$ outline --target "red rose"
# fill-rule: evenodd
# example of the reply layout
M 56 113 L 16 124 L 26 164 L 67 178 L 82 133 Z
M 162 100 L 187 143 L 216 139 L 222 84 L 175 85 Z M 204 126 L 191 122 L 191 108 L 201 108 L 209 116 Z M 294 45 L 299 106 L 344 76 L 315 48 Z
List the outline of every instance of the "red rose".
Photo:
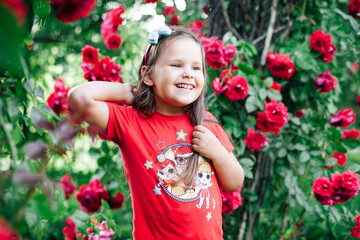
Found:
M 355 120 L 355 114 L 352 109 L 344 109 L 346 110 L 340 109 L 337 113 L 332 116 L 329 121 L 330 125 L 336 127 L 340 126 L 345 128 L 352 124 Z
M 309 40 L 310 46 L 310 48 L 320 52 L 323 53 L 325 53 L 329 51 L 331 44 L 331 35 L 329 34 L 325 34 L 320 30 L 315 31 L 317 32 L 312 33 Z
M 65 112 L 69 110 L 70 108 L 67 98 L 68 91 L 70 90 L 70 87 L 65 88 L 64 81 L 64 80 L 60 78 L 56 79 L 56 80 L 53 93 L 51 93 L 47 99 L 47 103 L 49 107 L 50 108 L 58 115 Z
M 225 93 L 225 96 L 230 100 L 234 101 L 246 98 L 248 94 L 249 86 L 246 80 L 243 78 L 237 75 L 236 74 L 227 84 L 228 88 Z
M 122 83 L 122 79 L 119 75 L 119 73 L 122 69 L 121 66 L 116 64 L 112 61 L 111 61 L 109 56 L 105 56 L 105 57 L 95 64 L 91 64 L 83 63 L 81 65 L 82 70 L 85 72 L 84 77 L 86 80 L 91 81 L 101 81 L 118 82 Z
M 332 182 L 328 178 L 324 177 L 319 177 L 321 178 L 317 178 L 313 183 L 313 190 L 316 198 L 321 204 L 325 205 L 329 205 L 333 206 L 335 203 L 331 198 L 332 194 L 333 196 L 334 191 Z
M 105 16 L 111 18 L 111 21 L 114 26 L 118 26 L 122 24 L 123 20 L 124 19 L 120 16 L 125 12 L 125 8 L 122 4 L 121 6 L 106 13 L 106 15 L 110 15 L 109 16 Z
M 154 3 L 159 2 L 159 0 L 144 0 L 145 3 Z
M 356 195 L 358 194 L 359 186 L 359 179 L 357 174 L 356 173 L 349 170 L 343 172 L 342 177 L 341 187 L 345 188 L 345 189 L 350 191 L 354 191 L 356 192 L 355 196 Z
M 76 194 L 76 198 L 80 205 L 80 208 L 84 211 L 90 214 L 96 212 L 100 209 L 101 205 L 101 199 L 98 195 L 93 189 L 93 188 L 87 185 L 81 185 Z
M 350 0 L 348 7 L 349 16 L 350 15 L 354 17 L 354 18 L 358 18 L 360 21 L 360 17 L 356 15 L 359 13 L 360 13 L 360 1 L 358 0 Z
M 271 122 L 277 124 L 280 128 L 284 126 L 288 121 L 289 115 L 287 112 L 288 108 L 281 102 L 277 103 L 277 101 L 273 99 L 271 101 L 266 104 L 264 113 L 265 113 L 267 119 Z
M 62 186 L 62 188 L 65 194 L 65 198 L 68 199 L 69 199 L 69 196 L 75 191 L 76 187 L 72 180 L 71 176 L 68 174 L 64 174 L 66 175 L 63 175 L 60 181 Z
M 320 89 L 320 92 L 325 93 L 326 93 L 332 90 L 336 87 L 338 83 L 338 79 L 336 77 L 332 76 L 330 70 L 328 70 L 323 73 L 324 74 L 319 74 L 315 83 L 315 88 Z
M 12 229 L 8 223 L 1 219 L 0 220 L 0 239 L 7 240 L 19 240 L 21 239 L 16 232 Z
M 323 177 L 319 177 L 321 178 L 317 178 L 313 183 L 313 189 L 314 193 L 325 197 L 331 197 L 331 196 L 333 193 L 334 192 L 333 185 L 329 178 Z
M 276 135 L 278 135 L 279 132 L 280 134 L 280 126 L 275 123 L 270 122 L 266 117 L 266 114 L 261 112 L 257 114 L 256 124 L 257 128 L 262 132 L 270 132 Z
M 267 88 L 270 89 L 274 89 L 280 93 L 281 91 L 281 85 L 274 81 L 273 81 L 272 85 L 269 87 Z
M 211 37 L 208 39 L 204 37 L 202 39 L 204 46 L 207 62 L 212 68 L 219 69 L 226 66 L 227 63 L 224 58 L 224 48 L 223 43 L 221 40 L 217 41 L 217 37 Z
M 357 98 L 357 101 L 359 107 L 360 105 L 360 94 Z
M 355 238 L 360 238 L 360 224 L 357 224 L 353 229 L 350 235 Z
M 264 146 L 268 144 L 268 140 L 266 135 L 264 135 L 260 132 L 254 132 L 256 131 L 252 128 L 250 128 L 249 130 L 248 128 L 247 136 L 244 141 L 245 141 L 246 146 L 251 150 L 259 150 L 263 148 Z
M 104 185 L 100 184 L 100 181 L 97 179 L 93 179 L 95 180 L 90 181 L 89 185 L 96 193 L 100 198 L 106 200 L 104 201 L 108 201 L 110 197 L 108 193 L 105 189 Z
M 122 42 L 122 40 L 121 36 L 115 33 L 113 34 L 108 34 L 105 38 L 104 42 L 107 48 L 110 49 L 118 49 L 120 46 Z
M 353 128 L 350 130 L 346 129 L 344 130 L 342 135 L 341 140 L 349 138 L 358 139 L 360 135 L 360 131 L 354 128 Z
M 323 62 L 328 63 L 326 62 L 331 62 L 333 59 L 333 57 L 335 53 L 337 50 L 336 45 L 335 47 L 332 43 L 328 51 L 324 52 L 323 51 L 320 55 L 320 59 L 321 58 Z
M 176 7 L 174 6 L 168 6 L 170 7 L 166 7 L 164 10 L 164 16 L 167 17 L 171 15 L 174 15 L 176 10 Z
M 352 63 L 352 65 L 355 70 L 355 72 L 353 72 L 350 68 L 349 71 L 351 75 L 355 75 L 358 71 L 359 69 L 359 65 L 356 63 Z
M 360 224 L 360 215 L 359 215 L 355 217 L 355 222 L 356 220 L 357 224 Z
M 94 48 L 95 47 L 88 45 L 86 45 L 82 48 L 81 53 L 83 58 L 83 62 L 86 63 L 90 63 L 94 64 L 98 62 L 99 60 L 98 50 Z
M 177 15 L 175 15 L 170 19 L 169 24 L 170 25 L 179 25 L 179 16 Z
M 28 6 L 25 4 L 23 0 L 2 0 L 1 2 L 0 0 L 0 5 L 1 5 L 6 9 L 11 12 L 16 19 L 17 21 L 18 26 L 23 26 L 24 23 L 27 15 L 28 10 Z
M 242 187 L 240 187 L 237 191 L 231 192 L 224 191 L 221 189 L 220 188 L 221 193 L 222 203 L 222 214 L 230 214 L 240 206 L 242 205 L 242 198 L 240 192 Z
M 111 209 L 117 209 L 121 208 L 123 204 L 125 199 L 124 200 L 124 196 L 121 192 L 117 192 L 116 195 L 111 198 L 108 203 L 109 203 Z
M 77 238 L 77 231 L 76 226 L 72 219 L 70 217 L 68 218 L 67 218 L 65 222 L 65 226 L 62 231 L 65 236 L 66 236 L 65 240 L 76 240 Z
M 303 109 L 296 111 L 295 114 L 296 117 L 300 118 L 304 116 L 306 112 L 305 109 Z
M 270 70 L 272 75 L 284 79 L 290 79 L 293 75 L 295 71 L 295 67 L 294 63 L 290 60 L 289 54 L 281 54 L 275 53 L 274 55 L 272 50 L 267 56 L 267 65 Z
M 199 35 L 202 34 L 202 29 L 204 28 L 204 24 L 203 22 L 199 20 L 195 20 L 195 21 L 190 23 L 188 27 L 190 30 Z
M 220 80 L 220 78 L 216 78 L 215 81 L 214 79 L 211 85 L 212 88 L 216 94 L 221 94 L 227 90 L 227 88 L 225 85 L 224 87 Z
M 55 16 L 63 23 L 74 22 L 81 18 L 87 17 L 94 8 L 96 3 L 96 0 L 75 0 L 77 1 L 69 0 L 47 0 L 52 3 L 51 4 L 52 8 L 56 14 Z
M 235 53 L 237 50 L 237 49 L 234 45 L 230 44 L 227 44 L 224 49 L 224 59 L 227 63 L 231 63 L 235 55 Z
M 339 153 L 336 151 L 330 156 L 337 159 L 337 164 L 341 167 L 342 167 L 346 164 L 347 158 L 347 157 L 346 153 Z

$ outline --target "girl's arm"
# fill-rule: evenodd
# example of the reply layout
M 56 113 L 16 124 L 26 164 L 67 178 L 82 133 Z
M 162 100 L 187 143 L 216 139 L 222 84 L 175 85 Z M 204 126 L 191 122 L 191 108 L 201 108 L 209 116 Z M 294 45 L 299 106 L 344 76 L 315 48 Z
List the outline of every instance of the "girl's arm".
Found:
M 244 179 L 244 173 L 243 169 L 232 152 L 230 154 L 227 150 L 221 143 L 217 137 L 208 129 L 201 125 L 199 125 L 194 127 L 193 135 L 192 144 L 193 142 L 192 148 L 200 154 L 208 159 L 212 160 L 219 182 L 221 187 L 226 191 L 234 191 L 240 188 L 243 183 Z
M 133 90 L 136 85 L 127 83 L 123 84 L 110 82 L 94 81 L 96 82 L 90 82 L 79 85 L 71 89 L 68 94 L 68 100 L 71 108 L 73 112 L 77 113 L 87 122 L 100 128 L 99 131 L 106 131 L 108 122 L 109 115 L 109 111 L 105 101 L 113 101 L 118 102 L 122 101 L 128 104 L 132 104 L 133 98 Z

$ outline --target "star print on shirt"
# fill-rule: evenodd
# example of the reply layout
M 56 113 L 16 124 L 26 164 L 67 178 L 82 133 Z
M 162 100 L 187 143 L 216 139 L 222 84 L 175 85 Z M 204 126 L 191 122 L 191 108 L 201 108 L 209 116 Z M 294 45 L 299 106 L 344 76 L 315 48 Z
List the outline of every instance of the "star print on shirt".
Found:
M 145 162 L 144 164 L 146 168 L 146 170 L 151 169 L 149 168 L 153 168 L 152 163 L 154 162 L 146 160 L 146 164 Z
M 186 141 L 186 137 L 188 134 L 189 133 L 185 133 L 182 128 L 180 131 L 176 132 L 177 137 L 176 138 L 177 141 L 181 140 Z
M 212 218 L 211 213 L 212 212 L 208 212 L 206 216 L 208 222 L 211 218 Z
M 165 143 L 165 141 L 160 141 L 160 139 L 156 146 L 160 149 L 158 150 L 164 149 L 162 148 L 166 148 Z
M 157 195 L 161 195 L 161 188 L 160 188 L 156 186 L 155 187 L 153 190 L 155 194 L 155 197 Z

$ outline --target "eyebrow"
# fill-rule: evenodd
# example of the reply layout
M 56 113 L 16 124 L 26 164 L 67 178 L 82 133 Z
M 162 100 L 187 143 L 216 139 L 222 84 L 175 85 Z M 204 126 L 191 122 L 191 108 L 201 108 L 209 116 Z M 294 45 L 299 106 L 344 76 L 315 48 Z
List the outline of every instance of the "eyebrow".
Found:
M 181 59 L 169 59 L 169 61 L 174 61 L 183 62 L 183 60 Z M 198 62 L 200 61 L 194 61 L 190 63 L 195 64 L 197 64 L 202 65 L 202 61 Z

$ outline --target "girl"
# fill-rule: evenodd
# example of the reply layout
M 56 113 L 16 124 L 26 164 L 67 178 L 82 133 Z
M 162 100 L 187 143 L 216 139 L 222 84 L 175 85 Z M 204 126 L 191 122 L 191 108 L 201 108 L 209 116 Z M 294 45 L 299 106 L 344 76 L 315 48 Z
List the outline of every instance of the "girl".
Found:
M 220 187 L 227 191 L 234 191 L 242 185 L 244 174 L 242 168 L 232 153 L 233 147 L 222 128 L 211 114 L 203 109 L 206 84 L 205 56 L 202 44 L 192 32 L 185 28 L 164 28 L 152 33 L 149 37 L 150 44 L 144 55 L 139 71 L 138 85 L 104 82 L 89 82 L 76 87 L 71 90 L 68 97 L 72 110 L 79 112 L 83 119 L 101 130 L 99 136 L 103 139 L 110 140 L 118 144 L 122 154 L 125 172 L 130 187 L 134 216 L 133 220 L 134 228 L 133 233 L 134 239 L 159 240 L 196 239 L 217 240 L 222 239 L 222 224 Z M 110 101 L 123 102 L 127 106 L 110 103 Z M 209 165 L 205 172 L 198 166 L 204 166 Z M 204 195 L 204 182 L 206 182 L 206 190 Z

